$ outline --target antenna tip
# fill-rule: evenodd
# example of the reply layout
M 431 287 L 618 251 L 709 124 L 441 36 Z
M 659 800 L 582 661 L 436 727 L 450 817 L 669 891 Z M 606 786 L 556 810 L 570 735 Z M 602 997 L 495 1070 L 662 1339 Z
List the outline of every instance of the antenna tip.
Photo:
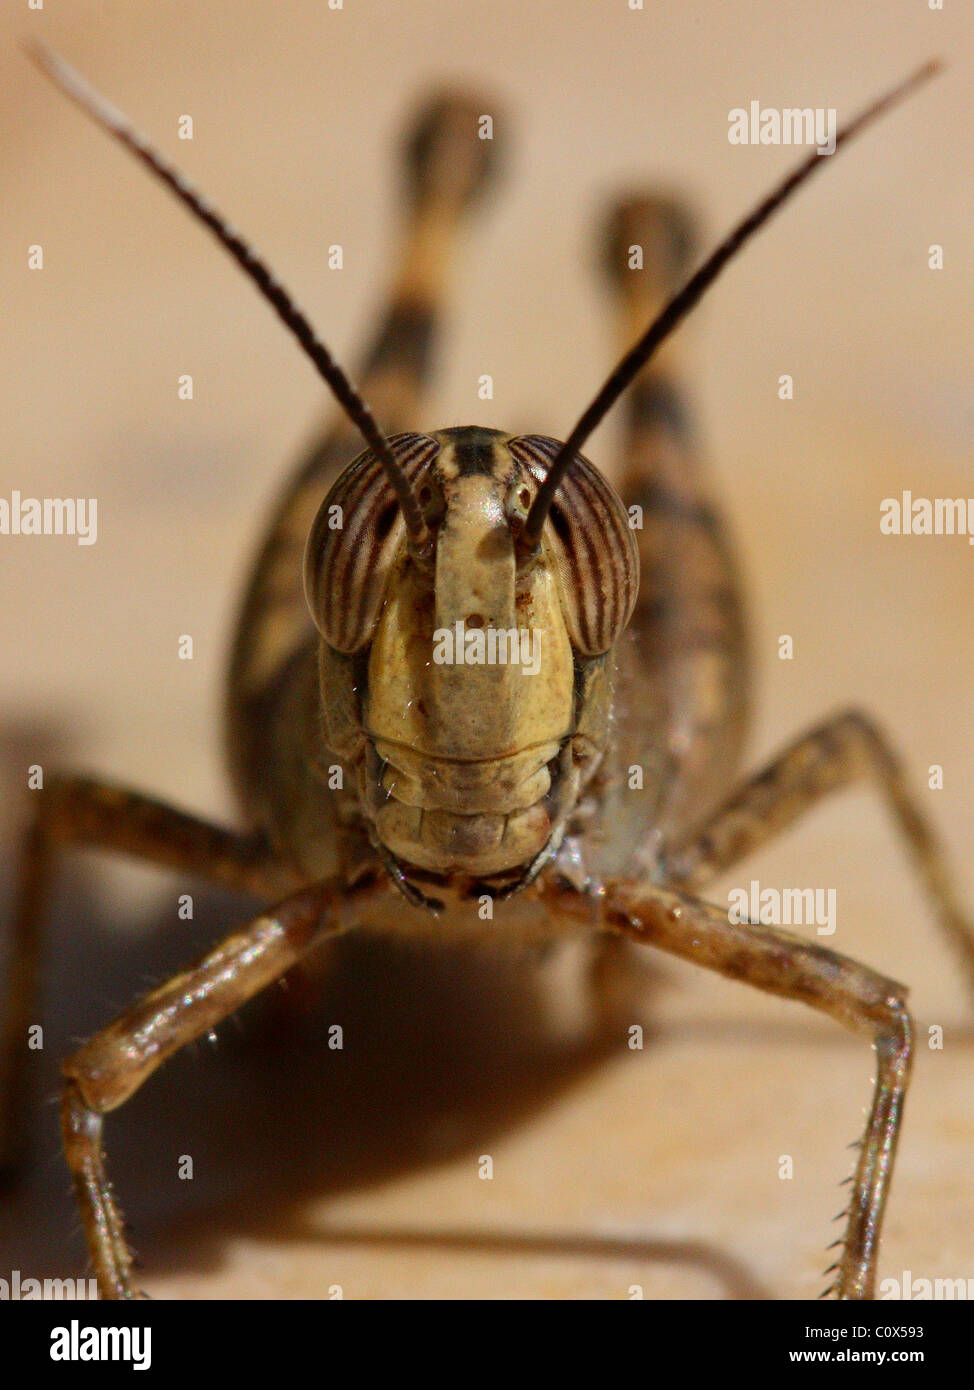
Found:
M 32 38 L 23 41 L 23 48 L 27 56 L 49 79 L 62 88 L 68 88 L 75 85 L 76 74 L 67 62 L 52 48 L 41 40 Z
M 931 58 L 921 65 L 896 88 L 890 95 L 893 100 L 907 96 L 916 88 L 942 72 L 945 66 L 944 62 L 938 55 Z
M 41 40 L 34 38 L 22 40 L 22 49 L 30 60 L 44 69 L 48 70 L 53 67 L 57 56 L 51 48 Z
M 921 65 L 904 84 L 907 88 L 919 85 L 940 74 L 947 67 L 945 62 L 940 56 L 934 56 Z

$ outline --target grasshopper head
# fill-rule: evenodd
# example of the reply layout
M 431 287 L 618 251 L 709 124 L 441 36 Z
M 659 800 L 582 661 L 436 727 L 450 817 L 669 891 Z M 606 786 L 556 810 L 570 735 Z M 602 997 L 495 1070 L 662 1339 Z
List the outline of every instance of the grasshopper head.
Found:
M 410 868 L 521 887 L 557 847 L 582 789 L 605 751 L 611 706 L 612 650 L 631 613 L 638 588 L 638 554 L 621 500 L 593 466 L 578 456 L 565 476 L 536 548 L 523 544 L 525 521 L 559 443 L 539 436 L 512 437 L 493 430 L 469 427 L 389 440 L 423 512 L 427 535 L 421 547 L 410 544 L 394 494 L 377 460 L 367 451 L 347 467 L 318 512 L 306 554 L 306 593 L 320 636 L 325 741 L 355 769 L 360 803 L 379 843 L 408 880 Z

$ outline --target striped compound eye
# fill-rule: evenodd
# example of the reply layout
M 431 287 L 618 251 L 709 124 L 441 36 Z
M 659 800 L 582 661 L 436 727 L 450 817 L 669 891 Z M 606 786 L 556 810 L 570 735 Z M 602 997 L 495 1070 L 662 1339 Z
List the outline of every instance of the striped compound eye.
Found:
M 584 657 L 606 653 L 617 640 L 631 616 L 639 588 L 639 558 L 637 545 L 620 497 L 597 469 L 582 456 L 576 455 L 554 497 L 543 532 L 544 543 L 554 559 L 566 625 L 574 649 Z M 560 441 L 541 436 L 524 436 L 508 441 L 511 455 L 529 470 L 539 485 L 561 447 Z
M 349 655 L 368 645 L 378 621 L 391 568 L 406 533 L 398 500 L 381 464 L 370 451 L 363 452 L 343 471 L 318 511 L 306 547 L 304 569 L 305 592 L 315 625 L 328 644 L 338 651 Z M 439 452 L 440 444 L 428 436 L 409 433 L 390 436 L 389 445 L 408 480 L 422 492 L 422 481 L 417 479 Z

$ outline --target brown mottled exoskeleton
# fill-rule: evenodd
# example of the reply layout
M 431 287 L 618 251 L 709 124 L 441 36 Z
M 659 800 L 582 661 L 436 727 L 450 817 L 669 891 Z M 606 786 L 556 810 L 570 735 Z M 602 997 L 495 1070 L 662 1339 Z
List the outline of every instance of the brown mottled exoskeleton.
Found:
M 101 1295 L 132 1297 L 132 1264 L 102 1155 L 102 1121 L 177 1049 L 206 1032 L 331 935 L 351 929 L 595 940 L 603 960 L 622 939 L 646 944 L 822 1011 L 869 1038 L 877 1054 L 877 1077 L 830 1289 L 846 1299 L 873 1296 L 878 1244 L 910 1066 L 911 1028 L 903 986 L 822 946 L 769 926 L 737 922 L 698 896 L 715 876 L 851 780 L 871 776 L 887 799 L 945 929 L 974 979 L 974 940 L 936 845 L 885 739 L 867 716 L 846 711 L 805 734 L 760 772 L 736 784 L 747 698 L 744 620 L 731 550 L 701 475 L 678 380 L 655 352 L 743 243 L 820 164 L 815 152 L 686 279 L 691 243 L 684 213 L 664 199 L 630 199 L 616 210 L 607 244 L 628 352 L 564 442 L 473 427 L 415 433 L 452 240 L 490 171 L 492 144 L 478 138 L 477 104 L 448 95 L 426 108 L 409 141 L 410 210 L 399 278 L 355 391 L 292 301 L 254 254 L 118 114 L 52 53 L 34 54 L 47 74 L 170 186 L 228 249 L 310 356 L 345 410 L 286 489 L 259 556 L 239 621 L 228 680 L 228 750 L 248 829 L 236 833 L 101 781 L 62 777 L 43 789 L 21 880 L 4 1051 L 4 1114 L 11 1125 L 24 1089 L 26 1022 L 32 1017 L 41 907 L 58 846 L 93 845 L 200 875 L 262 897 L 267 909 L 83 1045 L 66 1063 L 62 1133 Z M 594 427 L 629 386 L 628 434 L 619 494 L 579 452 Z M 934 70 L 929 64 L 840 132 L 840 145 Z M 643 274 L 628 274 L 622 250 L 635 241 L 646 249 Z M 627 768 L 643 768 L 642 792 L 629 790 Z M 489 923 L 478 909 L 485 897 L 497 908 Z

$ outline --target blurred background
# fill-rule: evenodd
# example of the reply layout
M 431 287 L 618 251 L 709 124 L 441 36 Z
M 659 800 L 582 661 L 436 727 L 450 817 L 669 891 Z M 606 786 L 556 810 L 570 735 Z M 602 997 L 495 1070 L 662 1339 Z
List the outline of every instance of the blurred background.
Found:
M 507 149 L 505 174 L 464 245 L 429 427 L 474 423 L 564 435 L 617 356 L 595 254 L 598 217 L 618 188 L 662 184 L 691 198 L 709 246 L 797 160 L 795 149 L 728 144 L 728 111 L 743 105 L 836 107 L 840 121 L 929 56 L 946 57 L 948 71 L 841 155 L 729 270 L 694 319 L 686 346 L 704 437 L 750 587 L 757 682 L 751 765 L 837 706 L 862 704 L 892 732 L 974 903 L 972 718 L 974 553 L 964 537 L 881 537 L 877 521 L 884 496 L 974 496 L 974 113 L 969 90 L 974 23 L 958 4 L 932 11 L 922 0 L 854 0 L 836 10 L 800 0 L 628 5 L 627 0 L 314 2 L 67 0 L 36 13 L 23 1 L 0 14 L 2 495 L 98 497 L 98 539 L 0 537 L 0 715 L 4 899 L 7 903 L 28 763 L 83 766 L 217 818 L 232 814 L 220 753 L 221 668 L 242 580 L 280 479 L 322 417 L 318 381 L 266 307 L 181 208 L 39 77 L 19 45 L 42 36 L 137 121 L 266 255 L 343 363 L 352 363 L 382 299 L 397 222 L 396 138 L 413 103 L 442 81 L 486 92 Z M 170 1065 L 107 1127 L 110 1158 L 150 1291 L 157 1296 L 344 1296 L 621 1297 L 814 1297 L 873 1073 L 868 1047 L 816 1015 L 662 960 L 646 999 L 646 1047 L 602 1056 L 538 1037 L 518 970 L 499 962 L 460 970 L 402 951 L 330 972 L 322 1008 L 279 1017 L 272 1003 Z M 743 868 L 731 881 L 836 887 L 839 927 L 829 944 L 910 983 L 921 1039 L 879 1276 L 974 1277 L 974 1044 L 970 1005 L 875 794 L 847 792 Z M 248 905 L 197 892 L 194 922 L 177 923 L 173 881 L 94 859 L 70 861 L 54 908 L 33 1169 L 0 1223 L 0 1275 L 80 1275 L 85 1255 L 56 1139 L 56 1062 L 72 1045 L 239 921 Z M 611 460 L 618 421 L 610 417 L 586 449 L 598 464 Z M 336 1020 L 361 1043 L 335 1055 L 323 1040 Z M 195 1158 L 193 1182 L 173 1178 L 182 1153 Z M 477 400 L 480 374 L 494 376 L 494 402 Z M 924 1045 L 929 1024 L 944 1026 L 943 1051 Z M 177 399 L 179 374 L 193 374 L 193 402 Z M 194 636 L 194 660 L 176 659 L 182 633 Z M 325 264 L 331 243 L 345 248 L 341 273 Z M 925 789 L 933 763 L 944 767 L 943 790 Z M 777 399 L 783 373 L 794 376 L 794 401 Z M 43 245 L 44 270 L 26 268 L 32 244 Z M 181 115 L 193 116 L 193 141 L 176 138 Z M 794 659 L 778 660 L 780 635 L 793 636 Z M 933 243 L 944 246 L 944 269 L 927 268 Z M 478 1178 L 480 1155 L 494 1157 L 494 1179 Z

